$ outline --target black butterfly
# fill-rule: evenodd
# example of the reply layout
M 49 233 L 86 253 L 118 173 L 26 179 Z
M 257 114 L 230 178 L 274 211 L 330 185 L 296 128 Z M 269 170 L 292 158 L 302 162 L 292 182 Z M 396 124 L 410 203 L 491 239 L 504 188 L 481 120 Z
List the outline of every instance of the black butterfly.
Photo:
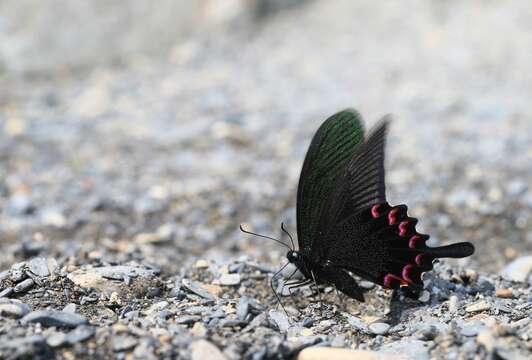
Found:
M 287 259 L 297 267 L 304 276 L 304 280 L 292 284 L 291 288 L 311 284 L 329 284 L 348 296 L 364 302 L 363 293 L 352 276 L 354 274 L 387 288 L 396 289 L 406 286 L 412 289 L 422 289 L 421 273 L 433 270 L 433 260 L 444 257 L 461 258 L 473 254 L 475 248 L 469 241 L 438 247 L 427 247 L 426 242 L 430 236 L 416 232 L 417 219 L 408 216 L 406 205 L 391 206 L 386 202 L 384 159 L 386 133 L 389 121 L 385 117 L 365 140 L 362 118 L 356 110 L 348 109 L 333 115 L 324 122 L 313 137 L 302 168 L 297 192 L 297 228 L 299 251 L 292 249 L 287 253 Z

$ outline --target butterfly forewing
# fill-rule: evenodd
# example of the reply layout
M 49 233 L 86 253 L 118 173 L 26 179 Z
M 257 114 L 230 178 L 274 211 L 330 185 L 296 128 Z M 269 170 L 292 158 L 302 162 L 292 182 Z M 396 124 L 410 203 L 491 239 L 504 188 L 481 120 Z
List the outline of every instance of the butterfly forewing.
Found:
M 349 217 L 358 213 L 372 205 L 386 201 L 385 193 L 384 172 L 385 139 L 388 122 L 383 120 L 371 133 L 367 140 L 357 147 L 351 155 L 350 159 L 341 175 L 337 179 L 332 192 L 326 204 L 318 225 L 317 234 L 312 253 L 312 258 L 318 261 L 324 258 L 324 252 L 333 250 L 337 244 L 334 237 L 341 237 L 345 234 L 335 234 L 336 225 L 341 224 Z M 346 235 L 355 243 L 359 237 L 363 237 L 364 233 L 352 232 Z
M 299 181 L 297 199 L 297 226 L 299 247 L 302 252 L 310 254 L 313 247 L 313 241 L 316 237 L 316 232 L 325 207 L 333 192 L 338 179 L 342 176 L 358 145 L 363 141 L 364 131 L 361 116 L 355 110 L 349 109 L 335 114 L 325 121 L 318 130 L 312 140 L 304 162 Z

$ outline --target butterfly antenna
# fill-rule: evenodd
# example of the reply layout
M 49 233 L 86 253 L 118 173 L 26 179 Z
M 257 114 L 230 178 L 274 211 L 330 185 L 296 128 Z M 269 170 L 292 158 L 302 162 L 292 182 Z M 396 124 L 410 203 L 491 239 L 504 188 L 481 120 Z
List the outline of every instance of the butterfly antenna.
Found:
M 288 245 L 281 241 L 272 237 L 267 236 L 252 232 L 245 230 L 241 224 L 240 226 L 240 230 L 245 233 L 248 234 L 264 238 L 272 240 L 286 247 L 291 250 L 292 250 Z
M 287 316 L 288 318 L 288 314 L 282 303 L 280 296 L 277 293 L 274 286 L 274 280 L 284 269 L 289 263 L 288 261 L 287 263 L 278 270 L 272 277 L 270 281 L 270 286 L 278 302 L 278 304 L 280 304 L 284 312 Z
M 291 242 L 292 247 L 291 250 L 295 250 L 295 247 L 293 238 L 290 233 L 286 230 L 284 226 L 284 222 L 281 222 L 281 228 L 284 233 L 288 236 Z

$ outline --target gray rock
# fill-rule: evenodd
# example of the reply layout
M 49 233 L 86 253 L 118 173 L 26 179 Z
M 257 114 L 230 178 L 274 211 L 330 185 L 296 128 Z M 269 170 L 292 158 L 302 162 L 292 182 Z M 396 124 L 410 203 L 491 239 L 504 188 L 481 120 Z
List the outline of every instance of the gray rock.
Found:
M 289 320 L 285 313 L 277 310 L 271 310 L 268 314 L 269 320 L 276 325 L 280 332 L 286 332 L 290 326 Z
M 352 315 L 348 315 L 347 318 L 349 325 L 350 325 L 360 331 L 366 333 L 369 331 L 367 324 L 361 319 L 357 317 Z
M 64 307 L 62 311 L 64 312 L 73 313 L 71 314 L 76 313 L 76 304 L 72 303 L 69 303 Z
M 31 259 L 28 263 L 29 272 L 30 271 L 34 274 L 40 277 L 46 277 L 50 275 L 50 273 L 48 267 L 48 262 L 46 258 L 40 257 L 39 257 Z
M 399 341 L 390 343 L 382 346 L 380 350 L 380 354 L 394 356 L 400 359 L 405 359 L 428 360 L 430 359 L 427 343 L 417 340 L 406 339 Z
M 302 321 L 301 325 L 304 327 L 309 328 L 314 324 L 314 319 L 311 317 L 305 317 Z
M 113 345 L 113 351 L 117 352 L 121 352 L 133 349 L 137 344 L 138 343 L 137 339 L 131 336 L 123 335 L 119 335 L 114 337 L 112 341 Z
M 10 272 L 9 270 L 5 270 L 1 272 L 0 273 L 0 282 L 2 282 L 6 279 L 10 277 Z
M 418 337 L 423 340 L 427 341 L 434 340 L 434 338 L 438 335 L 439 331 L 437 327 L 433 325 L 424 325 L 419 332 Z
M 6 288 L 0 292 L 0 298 L 6 298 L 10 296 L 14 291 L 14 288 L 12 287 L 8 287 Z
M 63 346 L 63 345 L 67 344 L 67 336 L 65 333 L 59 332 L 53 332 L 53 333 L 49 335 L 46 339 L 46 343 L 50 346 L 54 348 Z
M 215 299 L 214 295 L 213 295 L 203 288 L 200 283 L 193 281 L 188 281 L 187 279 L 183 279 L 182 282 L 182 286 L 186 289 L 195 294 L 205 299 L 211 300 Z
M 39 323 L 44 326 L 53 326 L 72 327 L 76 327 L 80 325 L 83 325 L 88 323 L 87 319 L 83 316 L 79 314 L 74 314 L 66 312 L 61 311 L 47 310 L 38 310 L 40 311 L 35 311 L 28 314 L 21 320 L 23 324 L 34 323 Z
M 390 328 L 390 325 L 385 323 L 377 322 L 369 325 L 369 329 L 373 334 L 378 335 L 383 335 L 387 333 Z
M 245 296 L 242 296 L 236 306 L 236 313 L 239 320 L 244 321 L 250 309 L 250 305 L 249 298 Z
M 35 209 L 35 208 L 30 197 L 23 193 L 17 193 L 11 196 L 7 205 L 8 212 L 14 215 L 30 215 Z
M 19 318 L 24 316 L 28 314 L 31 310 L 28 305 L 17 300 L 10 300 L 6 301 L 0 301 L 0 316 L 10 317 L 15 318 Z
M 459 308 L 459 300 L 457 296 L 456 295 L 452 295 L 449 299 L 448 309 L 451 314 L 453 314 L 457 312 Z
M 345 336 L 343 335 L 338 335 L 334 337 L 330 344 L 331 347 L 336 347 L 343 348 L 345 345 Z
M 483 324 L 479 321 L 475 321 L 470 323 L 465 323 L 461 325 L 461 329 L 460 332 L 463 336 L 470 337 L 476 336 L 479 333 L 485 330 L 486 328 L 484 324 Z
M 41 335 L 32 335 L 24 337 L 16 338 L 0 343 L 0 355 L 8 354 L 8 359 L 44 358 L 52 358 L 52 354 L 46 342 L 45 338 Z M 4 352 L 3 349 L 8 349 L 9 352 Z
M 199 316 L 185 315 L 187 316 L 180 316 L 175 318 L 174 321 L 177 324 L 191 324 L 197 322 L 201 320 L 201 317 Z
M 421 294 L 418 299 L 420 301 L 425 303 L 430 301 L 430 294 L 427 290 L 423 290 Z
M 21 293 L 26 291 L 30 289 L 35 283 L 33 279 L 29 278 L 21 282 L 14 287 L 14 292 L 17 293 Z
M 501 276 L 508 280 L 518 282 L 526 282 L 530 273 L 532 272 L 532 255 L 528 255 L 517 258 L 513 261 L 505 266 L 500 272 Z
M 81 325 L 76 328 L 68 333 L 66 337 L 69 344 L 73 345 L 79 342 L 82 342 L 94 336 L 95 332 L 96 332 L 94 327 L 90 326 Z

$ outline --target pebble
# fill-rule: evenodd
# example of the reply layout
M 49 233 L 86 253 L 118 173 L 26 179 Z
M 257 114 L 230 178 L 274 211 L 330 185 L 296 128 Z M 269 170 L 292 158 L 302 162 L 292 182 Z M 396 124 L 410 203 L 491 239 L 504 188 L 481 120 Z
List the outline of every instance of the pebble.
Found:
M 240 284 L 241 280 L 240 274 L 222 274 L 219 279 L 220 286 L 221 285 L 226 286 L 234 286 Z
M 308 347 L 302 350 L 297 356 L 297 360 L 338 360 L 398 360 L 399 358 L 392 355 L 386 355 L 374 351 L 345 349 L 330 347 L 323 347 L 318 346 L 314 347 Z
M 361 319 L 357 317 L 352 315 L 348 315 L 347 318 L 349 324 L 358 330 L 364 332 L 368 332 L 368 327 L 366 323 Z
M 268 314 L 269 319 L 276 325 L 280 332 L 286 332 L 290 326 L 290 324 L 288 318 L 285 314 L 286 313 L 276 310 L 271 310 Z
M 369 329 L 371 332 L 372 333 L 376 335 L 383 335 L 387 333 L 390 328 L 390 325 L 385 323 L 377 322 L 369 325 Z
M 102 290 L 107 290 L 109 286 L 110 280 L 124 280 L 130 278 L 142 277 L 143 278 L 150 278 L 158 275 L 159 270 L 151 269 L 140 267 L 121 265 L 114 266 L 108 266 L 75 270 L 67 275 L 68 278 L 77 285 L 86 288 L 94 288 Z
M 526 282 L 530 273 L 532 272 L 532 255 L 528 255 L 526 256 L 520 257 L 514 260 L 503 268 L 500 273 L 502 277 L 508 280 L 518 282 Z
M 14 291 L 14 288 L 12 287 L 8 287 L 0 291 L 0 298 L 6 298 L 10 296 Z
M 180 316 L 175 318 L 174 321 L 176 324 L 191 324 L 197 322 L 201 320 L 201 317 L 199 316 L 187 315 L 183 316 Z
M 425 303 L 429 302 L 430 298 L 430 294 L 427 290 L 423 290 L 421 294 L 418 299 L 420 301 Z
M 481 323 L 480 325 L 475 323 L 475 324 L 464 325 L 461 329 L 460 332 L 463 336 L 470 337 L 476 336 L 479 332 L 480 331 L 484 329 L 485 328 Z
M 112 339 L 113 347 L 113 351 L 118 352 L 122 352 L 133 349 L 137 344 L 138 343 L 137 339 L 131 336 L 125 335 L 117 335 Z
M 363 280 L 359 282 L 359 286 L 364 289 L 369 290 L 374 288 L 375 286 L 376 285 L 372 282 L 364 280 Z
M 69 344 L 73 345 L 79 342 L 82 342 L 87 340 L 95 335 L 96 331 L 94 327 L 85 325 L 81 325 L 76 328 L 67 334 L 67 340 Z
M 311 317 L 305 317 L 302 321 L 302 326 L 307 328 L 312 327 L 312 326 L 314 323 L 314 319 Z
M 14 292 L 17 293 L 21 293 L 26 291 L 30 289 L 35 283 L 33 279 L 29 278 L 21 282 L 14 287 Z
M 380 353 L 391 356 L 394 356 L 398 359 L 404 359 L 429 360 L 430 356 L 429 357 L 428 343 L 418 340 L 404 339 L 399 341 L 386 344 L 381 347 Z
M 46 342 L 49 346 L 53 348 L 60 347 L 64 345 L 68 342 L 67 340 L 67 336 L 65 333 L 61 332 L 53 332 L 53 333 L 48 336 L 47 335 Z
M 338 335 L 334 337 L 330 344 L 331 347 L 343 348 L 345 345 L 345 335 Z M 303 329 L 306 330 L 308 329 Z
M 40 277 L 46 277 L 50 275 L 50 273 L 48 267 L 48 262 L 46 258 L 39 257 L 31 259 L 28 263 L 29 272 L 30 271 L 34 274 Z
M 192 342 L 190 346 L 191 356 L 191 360 L 203 360 L 207 359 L 212 360 L 227 360 L 226 356 L 219 350 L 217 346 L 210 342 L 206 340 L 197 340 Z
M 190 332 L 191 332 L 192 335 L 198 337 L 204 337 L 206 336 L 208 331 L 206 327 L 200 322 L 196 322 L 193 326 Z
M 10 197 L 7 206 L 9 212 L 14 215 L 28 215 L 32 214 L 35 210 L 35 206 L 34 206 L 30 197 L 23 193 L 17 193 Z
M 425 324 L 419 332 L 419 333 L 418 337 L 423 340 L 428 341 L 430 341 L 436 338 L 439 332 L 438 328 L 436 326 L 432 325 L 426 325 Z
M 249 312 L 250 308 L 250 302 L 248 297 L 244 296 L 242 296 L 236 306 L 236 313 L 239 320 L 244 321 Z
M 480 301 L 478 302 L 468 306 L 465 308 L 466 312 L 480 312 L 488 310 L 491 308 L 491 305 L 485 301 Z
M 205 299 L 212 300 L 216 299 L 215 298 L 210 292 L 203 288 L 202 284 L 198 282 L 194 281 L 189 281 L 183 278 L 182 282 L 182 286 L 186 289 L 195 294 Z
M 62 311 L 65 312 L 74 314 L 75 312 L 76 314 L 76 304 L 73 303 L 69 303 L 64 307 Z
M 198 259 L 200 260 L 197 260 L 194 266 L 199 269 L 205 269 L 210 267 L 210 264 L 208 260 L 202 259 Z
M 15 318 L 20 318 L 28 314 L 31 310 L 27 304 L 23 303 L 18 300 L 14 300 L 0 301 L 0 316 Z
M 74 314 L 66 312 L 61 311 L 47 310 L 40 310 L 29 313 L 21 320 L 23 324 L 34 323 L 39 323 L 44 326 L 54 326 L 75 327 L 80 325 L 87 324 L 87 319 L 83 316 L 79 314 Z
M 448 308 L 449 312 L 452 314 L 456 313 L 458 311 L 459 307 L 459 299 L 456 295 L 452 295 L 449 299 Z
M 484 347 L 488 353 L 491 353 L 494 349 L 496 345 L 496 340 L 492 333 L 488 330 L 484 330 L 477 334 L 478 335 L 476 339 L 478 344 Z
M 44 226 L 45 225 L 50 226 L 58 228 L 62 228 L 66 226 L 67 220 L 63 214 L 58 209 L 54 209 L 50 208 L 51 209 L 44 209 L 41 213 L 41 220 Z
M 300 332 L 300 335 L 303 336 L 313 336 L 314 334 L 314 333 L 311 329 L 307 328 L 303 328 Z
M 513 296 L 513 292 L 511 289 L 505 288 L 501 288 L 503 289 L 497 289 L 495 293 L 496 296 L 500 298 L 512 298 Z

